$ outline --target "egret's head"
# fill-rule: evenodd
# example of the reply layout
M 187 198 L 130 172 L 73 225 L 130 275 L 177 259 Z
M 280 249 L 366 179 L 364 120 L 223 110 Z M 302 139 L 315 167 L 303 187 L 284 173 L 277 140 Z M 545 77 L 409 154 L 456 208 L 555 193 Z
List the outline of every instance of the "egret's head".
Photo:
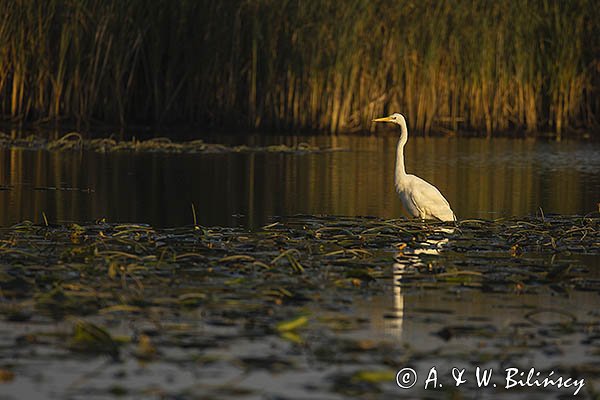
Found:
M 399 113 L 395 113 L 391 115 L 390 116 L 381 118 L 374 119 L 371 121 L 376 122 L 390 122 L 395 123 L 401 125 L 399 124 L 405 123 L 405 119 L 403 115 Z

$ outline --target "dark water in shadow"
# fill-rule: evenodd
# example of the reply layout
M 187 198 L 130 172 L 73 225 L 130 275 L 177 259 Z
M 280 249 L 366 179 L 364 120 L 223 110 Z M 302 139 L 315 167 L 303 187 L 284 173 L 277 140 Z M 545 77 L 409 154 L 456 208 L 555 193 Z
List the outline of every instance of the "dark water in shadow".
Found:
M 121 222 L 144 222 L 160 227 L 192 224 L 191 202 L 196 206 L 199 224 L 257 227 L 268 222 L 271 216 L 299 214 L 370 215 L 393 219 L 402 215 L 401 204 L 393 188 L 396 136 L 375 137 L 339 136 L 334 137 L 306 137 L 268 138 L 272 142 L 296 143 L 303 141 L 324 147 L 342 147 L 349 150 L 341 152 L 300 154 L 265 153 L 175 155 L 155 154 L 108 154 L 0 149 L 0 226 L 6 226 L 22 220 L 42 221 L 44 212 L 50 222 L 90 221 L 100 218 Z M 600 144 L 583 142 L 549 142 L 517 139 L 411 138 L 406 148 L 407 170 L 435 184 L 448 199 L 459 219 L 531 215 L 542 209 L 545 213 L 582 214 L 597 210 L 600 200 Z

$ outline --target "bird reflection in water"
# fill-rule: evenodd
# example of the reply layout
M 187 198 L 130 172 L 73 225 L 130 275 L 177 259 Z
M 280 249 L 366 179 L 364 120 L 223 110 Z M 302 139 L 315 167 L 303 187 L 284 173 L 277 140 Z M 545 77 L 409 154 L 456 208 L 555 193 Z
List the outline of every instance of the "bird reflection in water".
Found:
M 405 314 L 405 293 L 403 293 L 402 281 L 406 277 L 415 274 L 419 269 L 428 268 L 431 262 L 431 257 L 439 256 L 448 243 L 450 239 L 445 235 L 454 233 L 455 228 L 438 227 L 440 228 L 435 228 L 433 236 L 413 247 L 408 247 L 406 243 L 400 243 L 396 245 L 397 251 L 394 256 L 393 271 L 393 294 L 394 298 L 393 307 L 390 317 L 392 317 L 387 319 L 387 332 L 400 339 L 403 337 L 403 326 Z

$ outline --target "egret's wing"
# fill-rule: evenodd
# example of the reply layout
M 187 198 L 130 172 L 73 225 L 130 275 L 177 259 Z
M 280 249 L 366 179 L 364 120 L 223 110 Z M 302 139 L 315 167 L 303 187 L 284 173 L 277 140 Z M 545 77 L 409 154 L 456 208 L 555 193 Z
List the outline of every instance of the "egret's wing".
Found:
M 406 193 L 406 197 L 408 201 L 412 204 L 413 208 L 418 211 L 419 216 L 420 215 L 424 215 L 425 211 L 422 207 L 418 205 L 421 204 L 419 200 L 420 196 L 413 191 L 411 191 Z M 418 215 L 414 215 L 415 217 L 418 216 Z
M 448 202 L 436 187 L 430 184 L 421 178 L 415 176 L 411 183 L 410 200 L 419 211 L 421 215 L 429 219 L 438 219 L 442 221 L 454 221 L 456 218 Z

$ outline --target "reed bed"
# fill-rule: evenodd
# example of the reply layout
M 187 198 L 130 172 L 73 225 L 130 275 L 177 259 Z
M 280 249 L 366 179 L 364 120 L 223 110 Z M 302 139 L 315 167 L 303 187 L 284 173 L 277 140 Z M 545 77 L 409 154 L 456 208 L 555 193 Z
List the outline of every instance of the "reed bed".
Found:
M 331 132 L 372 130 L 371 118 L 393 111 L 404 111 L 412 128 L 421 131 L 470 129 L 488 133 L 513 130 L 549 130 L 561 135 L 572 128 L 597 128 L 600 114 L 600 10 L 592 0 L 554 1 L 547 0 L 490 2 L 478 0 L 460 2 L 359 0 L 333 1 L 264 0 L 186 1 L 49 0 L 42 2 L 0 0 L 0 46 L 0 117 L 12 121 L 69 121 L 79 123 L 187 123 L 216 128 L 241 128 L 292 131 L 307 129 Z

